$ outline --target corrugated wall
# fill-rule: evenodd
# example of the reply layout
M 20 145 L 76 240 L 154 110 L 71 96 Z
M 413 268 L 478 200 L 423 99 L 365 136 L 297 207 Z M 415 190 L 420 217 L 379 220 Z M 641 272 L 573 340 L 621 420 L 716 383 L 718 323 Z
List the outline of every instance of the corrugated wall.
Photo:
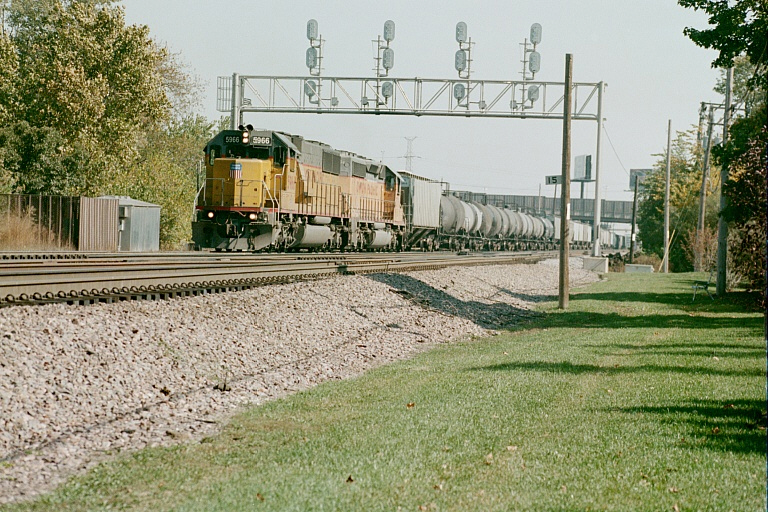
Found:
M 120 251 L 140 252 L 159 251 L 159 235 L 160 215 L 161 207 L 154 205 L 141 206 L 135 205 L 126 205 L 122 207 L 124 210 L 122 237 L 120 241 Z
M 410 182 L 412 196 L 413 212 L 412 225 L 420 227 L 432 227 L 437 228 L 440 224 L 440 199 L 442 195 L 441 183 L 412 178 Z
M 81 196 L 80 203 L 78 250 L 83 251 L 93 251 L 118 252 L 118 241 L 119 227 L 118 223 L 119 205 L 118 199 L 87 198 Z

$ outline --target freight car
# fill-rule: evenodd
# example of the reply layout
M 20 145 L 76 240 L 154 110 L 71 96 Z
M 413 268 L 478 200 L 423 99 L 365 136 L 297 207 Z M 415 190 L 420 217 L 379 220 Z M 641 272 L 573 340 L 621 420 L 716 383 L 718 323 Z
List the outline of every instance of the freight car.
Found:
M 336 150 L 329 145 L 276 131 L 255 130 L 250 126 L 218 133 L 204 148 L 206 178 L 198 194 L 192 239 L 198 248 L 233 251 L 337 250 L 402 250 L 418 248 L 425 250 L 532 250 L 553 249 L 559 237 L 559 219 L 463 200 L 444 192 L 441 183 L 406 172 L 396 172 L 385 165 L 349 152 Z M 591 227 L 572 222 L 571 229 L 574 248 L 587 248 L 591 240 Z
M 429 250 L 441 248 L 456 250 L 466 249 L 479 250 L 551 250 L 555 248 L 560 237 L 560 217 L 551 218 L 504 207 L 499 207 L 474 201 L 464 201 L 442 189 L 445 184 L 407 172 L 401 171 L 402 185 L 402 200 L 407 223 L 405 241 L 406 248 L 419 248 Z M 586 249 L 590 246 L 592 230 L 590 225 L 571 221 L 570 228 L 572 248 Z

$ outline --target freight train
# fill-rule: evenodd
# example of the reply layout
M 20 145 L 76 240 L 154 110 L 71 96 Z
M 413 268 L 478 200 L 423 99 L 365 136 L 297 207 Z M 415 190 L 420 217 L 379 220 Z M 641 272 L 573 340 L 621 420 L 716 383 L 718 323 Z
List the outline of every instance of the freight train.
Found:
M 206 177 L 197 197 L 192 237 L 196 248 L 222 251 L 273 251 L 318 250 L 363 251 L 379 250 L 396 251 L 414 249 L 527 250 L 554 248 L 560 232 L 559 219 L 459 199 L 445 190 L 445 184 L 406 172 L 397 172 L 383 164 L 350 152 L 337 150 L 326 144 L 281 132 L 255 129 L 250 125 L 235 130 L 223 130 L 207 143 L 204 149 Z M 572 243 L 575 248 L 587 248 L 591 242 L 591 227 L 574 222 L 571 226 Z

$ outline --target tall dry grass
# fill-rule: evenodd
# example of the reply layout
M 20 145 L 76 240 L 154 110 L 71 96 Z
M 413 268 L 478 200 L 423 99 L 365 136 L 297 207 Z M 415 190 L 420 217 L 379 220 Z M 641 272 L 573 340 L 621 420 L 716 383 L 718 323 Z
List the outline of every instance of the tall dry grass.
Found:
M 58 236 L 46 228 L 38 225 L 35 221 L 34 209 L 30 208 L 23 212 L 3 212 L 0 216 L 0 251 L 50 251 L 73 250 L 68 243 L 62 243 Z

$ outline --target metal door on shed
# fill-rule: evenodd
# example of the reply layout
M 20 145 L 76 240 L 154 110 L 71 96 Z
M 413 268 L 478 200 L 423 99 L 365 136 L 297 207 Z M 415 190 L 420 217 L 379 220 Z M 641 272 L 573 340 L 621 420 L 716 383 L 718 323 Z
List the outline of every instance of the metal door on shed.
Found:
M 140 252 L 155 251 L 159 251 L 159 239 L 160 207 L 147 203 L 143 205 L 131 204 L 120 207 L 121 213 L 120 217 L 123 222 L 123 229 L 121 234 L 120 247 L 120 251 Z

